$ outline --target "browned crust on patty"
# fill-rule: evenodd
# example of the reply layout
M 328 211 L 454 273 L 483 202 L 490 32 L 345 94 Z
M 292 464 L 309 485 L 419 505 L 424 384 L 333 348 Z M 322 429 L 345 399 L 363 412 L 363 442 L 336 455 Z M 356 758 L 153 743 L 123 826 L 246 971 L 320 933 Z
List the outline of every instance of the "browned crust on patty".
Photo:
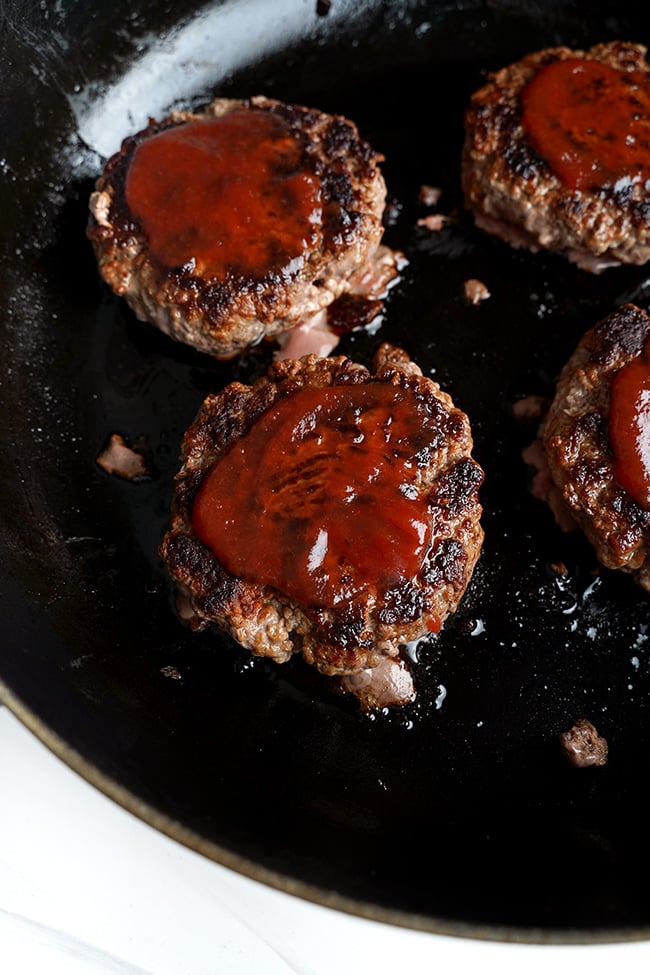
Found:
M 283 662 L 297 651 L 326 675 L 348 674 L 376 666 L 383 657 L 397 657 L 400 645 L 429 633 L 429 621 L 443 621 L 456 609 L 469 582 L 483 542 L 478 491 L 485 475 L 471 455 L 473 445 L 468 418 L 432 380 L 424 378 L 403 353 L 385 344 L 379 350 L 375 373 L 343 356 L 324 359 L 314 356 L 277 362 L 270 368 L 268 376 L 249 387 L 233 382 L 221 392 L 207 397 L 182 442 L 182 467 L 177 475 L 171 525 L 162 542 L 161 554 L 173 579 L 191 602 L 195 616 L 192 625 L 199 628 L 214 622 L 252 652 Z M 191 507 L 201 482 L 217 458 L 242 436 L 273 402 L 304 387 L 344 386 L 363 383 L 385 383 L 413 390 L 437 422 L 436 438 L 424 455 L 417 457 L 417 487 L 429 499 L 434 529 L 434 543 L 417 578 L 404 583 L 381 598 L 370 590 L 339 609 L 325 609 L 299 604 L 270 586 L 254 585 L 230 575 L 192 530 Z
M 540 432 L 552 476 L 575 519 L 593 546 L 599 561 L 607 567 L 631 572 L 643 588 L 650 589 L 650 513 L 633 500 L 616 479 L 613 454 L 608 434 L 608 424 L 611 384 L 616 373 L 641 353 L 645 339 L 650 333 L 650 317 L 638 307 L 629 304 L 621 307 L 588 330 L 560 374 L 555 397 L 542 424 Z
M 275 336 L 326 307 L 346 289 L 348 279 L 366 263 L 381 240 L 386 187 L 378 165 L 384 157 L 360 137 L 355 124 L 343 117 L 258 96 L 247 99 L 216 99 L 201 113 L 175 112 L 123 141 L 121 149 L 108 160 L 91 196 L 87 233 L 97 258 L 100 274 L 116 293 L 124 297 L 139 319 L 153 323 L 172 337 L 220 359 L 230 359 L 266 336 Z M 304 170 L 319 176 L 322 191 L 323 217 L 318 242 L 305 257 L 304 265 L 283 276 L 261 269 L 259 276 L 233 276 L 226 279 L 203 278 L 186 268 L 164 269 L 150 258 L 146 236 L 126 204 L 125 181 L 130 161 L 137 146 L 147 137 L 195 119 L 222 116 L 236 110 L 248 109 L 270 113 L 283 119 L 300 145 Z
M 462 181 L 465 203 L 480 227 L 508 241 L 511 245 L 537 251 L 541 249 L 561 252 L 584 269 L 597 271 L 610 264 L 626 263 L 643 264 L 650 258 L 650 197 L 643 184 L 623 185 L 597 190 L 569 190 L 555 175 L 534 149 L 522 125 L 520 93 L 541 67 L 553 61 L 574 58 L 599 61 L 621 71 L 636 71 L 648 75 L 650 71 L 645 59 L 646 49 L 643 45 L 614 41 L 597 45 L 585 51 L 559 46 L 533 53 L 491 75 L 487 83 L 473 95 L 465 116 L 466 135 L 462 157 Z

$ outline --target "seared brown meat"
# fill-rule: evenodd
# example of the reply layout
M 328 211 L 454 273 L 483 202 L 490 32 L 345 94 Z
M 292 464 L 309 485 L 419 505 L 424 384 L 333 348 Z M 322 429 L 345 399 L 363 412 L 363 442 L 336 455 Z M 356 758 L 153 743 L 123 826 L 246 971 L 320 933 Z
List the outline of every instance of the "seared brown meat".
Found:
M 286 359 L 272 364 L 267 377 L 250 387 L 231 382 L 222 392 L 208 396 L 182 442 L 182 465 L 177 476 L 171 526 L 160 549 L 170 574 L 191 605 L 195 629 L 215 623 L 255 654 L 283 662 L 297 652 L 326 675 L 352 675 L 374 669 L 387 658 L 397 661 L 401 645 L 438 630 L 458 605 L 471 578 L 483 541 L 478 493 L 484 474 L 471 455 L 473 444 L 469 421 L 434 381 L 427 379 L 403 351 L 385 344 L 378 351 L 373 372 L 345 357 Z M 222 472 L 252 455 L 255 437 L 263 437 L 254 476 L 243 475 L 235 485 Z M 219 541 L 208 536 L 200 514 L 209 499 L 217 513 Z M 219 492 L 211 498 L 211 478 L 219 477 Z M 371 700 L 385 700 L 383 691 L 371 690 Z M 227 493 L 236 497 L 234 514 Z
M 383 157 L 360 138 L 356 126 L 346 119 L 301 106 L 289 105 L 260 96 L 245 100 L 217 99 L 201 113 L 177 112 L 126 139 L 106 165 L 91 196 L 88 230 L 102 276 L 116 293 L 124 297 L 139 319 L 151 322 L 172 337 L 223 360 L 235 356 L 265 336 L 276 336 L 312 317 L 357 283 L 381 240 L 386 187 L 379 166 Z
M 606 765 L 608 756 L 608 741 L 600 735 L 595 727 L 588 719 L 581 717 L 576 720 L 571 728 L 560 734 L 559 739 L 562 750 L 568 762 L 576 768 L 597 767 Z
M 645 59 L 645 46 L 617 41 L 597 45 L 586 51 L 557 47 L 533 53 L 495 73 L 472 97 L 465 116 L 466 136 L 462 158 L 462 180 L 465 202 L 478 227 L 520 249 L 559 251 L 583 269 L 595 272 L 619 263 L 644 264 L 650 257 L 650 197 L 646 175 L 650 159 L 648 89 L 650 71 Z M 574 62 L 575 77 L 580 77 L 580 63 L 599 62 L 606 70 L 615 69 L 614 82 L 622 78 L 617 96 L 625 106 L 610 101 L 616 135 L 611 135 L 607 100 L 603 100 L 598 123 L 600 130 L 596 135 L 590 126 L 584 131 L 573 121 L 569 123 L 573 145 L 563 159 L 592 146 L 594 179 L 576 173 L 577 189 L 561 172 L 554 157 L 550 164 L 538 139 L 535 143 L 522 108 L 530 84 L 545 67 L 559 61 Z M 634 152 L 629 176 L 608 178 L 597 158 L 598 147 L 615 139 L 621 140 L 620 155 Z M 555 101 L 546 108 L 550 124 L 567 125 L 561 114 L 567 109 Z M 630 113 L 630 119 L 620 118 L 625 111 Z
M 646 339 L 650 333 L 650 317 L 635 305 L 625 305 L 588 330 L 560 374 L 555 397 L 542 423 L 540 433 L 551 475 L 575 521 L 591 542 L 598 558 L 606 567 L 630 572 L 644 588 L 650 589 L 650 510 L 638 503 L 622 485 L 618 477 L 610 432 L 610 411 L 612 384 L 623 368 L 641 357 Z

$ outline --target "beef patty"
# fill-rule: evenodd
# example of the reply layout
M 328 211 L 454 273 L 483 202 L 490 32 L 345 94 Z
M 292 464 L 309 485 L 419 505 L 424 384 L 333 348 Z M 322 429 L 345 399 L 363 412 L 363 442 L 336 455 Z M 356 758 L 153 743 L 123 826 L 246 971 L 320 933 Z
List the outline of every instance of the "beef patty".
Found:
M 645 59 L 645 46 L 615 41 L 599 44 L 586 51 L 555 47 L 532 53 L 491 75 L 487 83 L 473 95 L 465 115 L 466 134 L 462 157 L 462 183 L 466 207 L 473 213 L 477 226 L 516 247 L 560 252 L 584 269 L 595 273 L 612 264 L 644 264 L 650 257 L 650 70 Z
M 230 359 L 266 336 L 276 336 L 317 314 L 357 282 L 380 244 L 386 188 L 379 164 L 384 158 L 361 139 L 355 125 L 348 119 L 258 96 L 246 100 L 217 98 L 201 113 L 175 112 L 125 140 L 119 151 L 108 160 L 90 198 L 87 233 L 95 252 L 101 275 L 116 293 L 124 297 L 139 319 L 151 322 L 173 338 L 220 359 Z
M 471 455 L 473 444 L 468 417 L 401 350 L 384 343 L 376 354 L 373 372 L 343 356 L 276 360 L 265 377 L 249 387 L 235 382 L 207 397 L 183 439 L 180 469 L 176 477 L 171 525 L 160 546 L 164 562 L 189 606 L 190 625 L 196 629 L 215 623 L 253 653 L 284 662 L 297 652 L 326 675 L 342 677 L 376 669 L 387 659 L 397 662 L 402 644 L 439 631 L 447 617 L 456 610 L 470 580 L 483 543 L 479 489 L 485 475 Z
M 591 542 L 601 563 L 607 567 L 632 573 L 639 584 L 650 591 L 650 432 L 647 425 L 648 405 L 646 401 L 644 434 L 644 382 L 650 390 L 649 348 L 646 343 L 650 334 L 650 317 L 638 307 L 629 304 L 621 307 L 588 330 L 560 374 L 555 396 L 539 430 L 551 475 L 575 521 Z

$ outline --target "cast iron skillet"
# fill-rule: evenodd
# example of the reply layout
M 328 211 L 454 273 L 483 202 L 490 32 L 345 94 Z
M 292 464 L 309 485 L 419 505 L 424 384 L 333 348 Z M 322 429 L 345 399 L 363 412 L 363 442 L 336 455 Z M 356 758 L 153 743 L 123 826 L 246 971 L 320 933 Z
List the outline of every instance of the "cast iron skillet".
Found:
M 625 300 L 647 304 L 650 282 L 645 269 L 616 269 L 594 277 L 554 257 L 519 253 L 476 232 L 460 205 L 459 170 L 463 107 L 487 72 L 550 43 L 583 46 L 613 38 L 650 42 L 649 18 L 637 1 L 609 3 L 547 2 L 371 3 L 305 0 L 156 3 L 67 1 L 54 5 L 8 1 L 2 14 L 0 64 L 2 275 L 2 464 L 1 499 L 2 608 L 0 670 L 3 699 L 59 756 L 118 802 L 178 840 L 239 872 L 344 911 L 429 931 L 529 942 L 609 942 L 650 937 L 650 841 L 645 816 L 649 720 L 648 597 L 629 580 L 601 570 L 581 537 L 563 534 L 533 495 L 521 451 L 535 435 L 535 422 L 516 419 L 512 403 L 526 395 L 550 395 L 556 375 L 585 328 Z M 379 332 L 349 334 L 337 350 L 367 362 L 380 339 L 397 342 L 446 388 L 473 421 L 477 458 L 484 467 L 485 548 L 459 614 L 419 652 L 417 702 L 396 713 L 367 716 L 299 661 L 280 667 L 256 660 L 216 633 L 193 635 L 179 622 L 157 548 L 166 523 L 181 435 L 207 391 L 261 374 L 273 352 L 265 343 L 241 361 L 222 365 L 173 343 L 135 318 L 100 282 L 84 232 L 88 194 L 103 160 L 129 132 L 173 106 L 197 106 L 214 96 L 259 93 L 346 114 L 384 155 L 390 202 L 385 240 L 406 253 L 410 264 L 389 297 Z M 562 758 L 557 736 L 583 714 L 610 743 L 606 767 L 576 771 Z M 153 474 L 135 484 L 104 474 L 94 460 L 113 431 L 146 450 Z M 442 186 L 440 209 L 456 218 L 438 235 L 418 227 L 420 185 Z M 478 307 L 465 303 L 462 283 L 470 276 L 485 281 L 492 297 Z

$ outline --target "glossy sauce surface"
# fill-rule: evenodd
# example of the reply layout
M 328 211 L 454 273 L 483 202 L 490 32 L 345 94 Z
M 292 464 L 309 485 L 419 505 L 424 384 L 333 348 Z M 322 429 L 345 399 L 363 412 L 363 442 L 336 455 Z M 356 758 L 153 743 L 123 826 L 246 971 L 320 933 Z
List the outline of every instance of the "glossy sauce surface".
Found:
M 191 121 L 169 128 L 138 144 L 128 170 L 125 189 L 127 205 L 140 224 L 147 239 L 151 257 L 166 269 L 184 269 L 205 278 L 223 278 L 228 275 L 261 277 L 268 273 L 292 275 L 304 264 L 304 249 L 314 247 L 321 218 L 320 181 L 314 173 L 305 169 L 301 145 L 281 118 L 261 110 L 233 111 L 222 117 Z
M 609 436 L 615 459 L 615 475 L 622 487 L 644 508 L 650 509 L 650 340 L 646 340 L 642 354 L 623 367 L 614 377 L 612 382 L 609 415 Z
M 637 71 L 620 71 L 594 60 L 568 59 L 552 62 L 542 67 L 522 91 L 523 125 L 536 151 L 565 185 L 572 190 L 595 189 L 614 186 L 622 180 L 636 182 L 650 178 L 650 87 L 646 75 Z
M 322 388 L 304 388 L 277 401 L 209 471 L 196 496 L 192 516 L 195 532 L 232 574 L 252 583 L 271 586 L 294 599 L 312 606 L 335 607 L 374 585 L 383 592 L 416 576 L 431 545 L 431 520 L 427 504 L 413 487 L 417 472 L 414 454 L 436 440 L 435 424 L 412 392 L 383 383 Z

